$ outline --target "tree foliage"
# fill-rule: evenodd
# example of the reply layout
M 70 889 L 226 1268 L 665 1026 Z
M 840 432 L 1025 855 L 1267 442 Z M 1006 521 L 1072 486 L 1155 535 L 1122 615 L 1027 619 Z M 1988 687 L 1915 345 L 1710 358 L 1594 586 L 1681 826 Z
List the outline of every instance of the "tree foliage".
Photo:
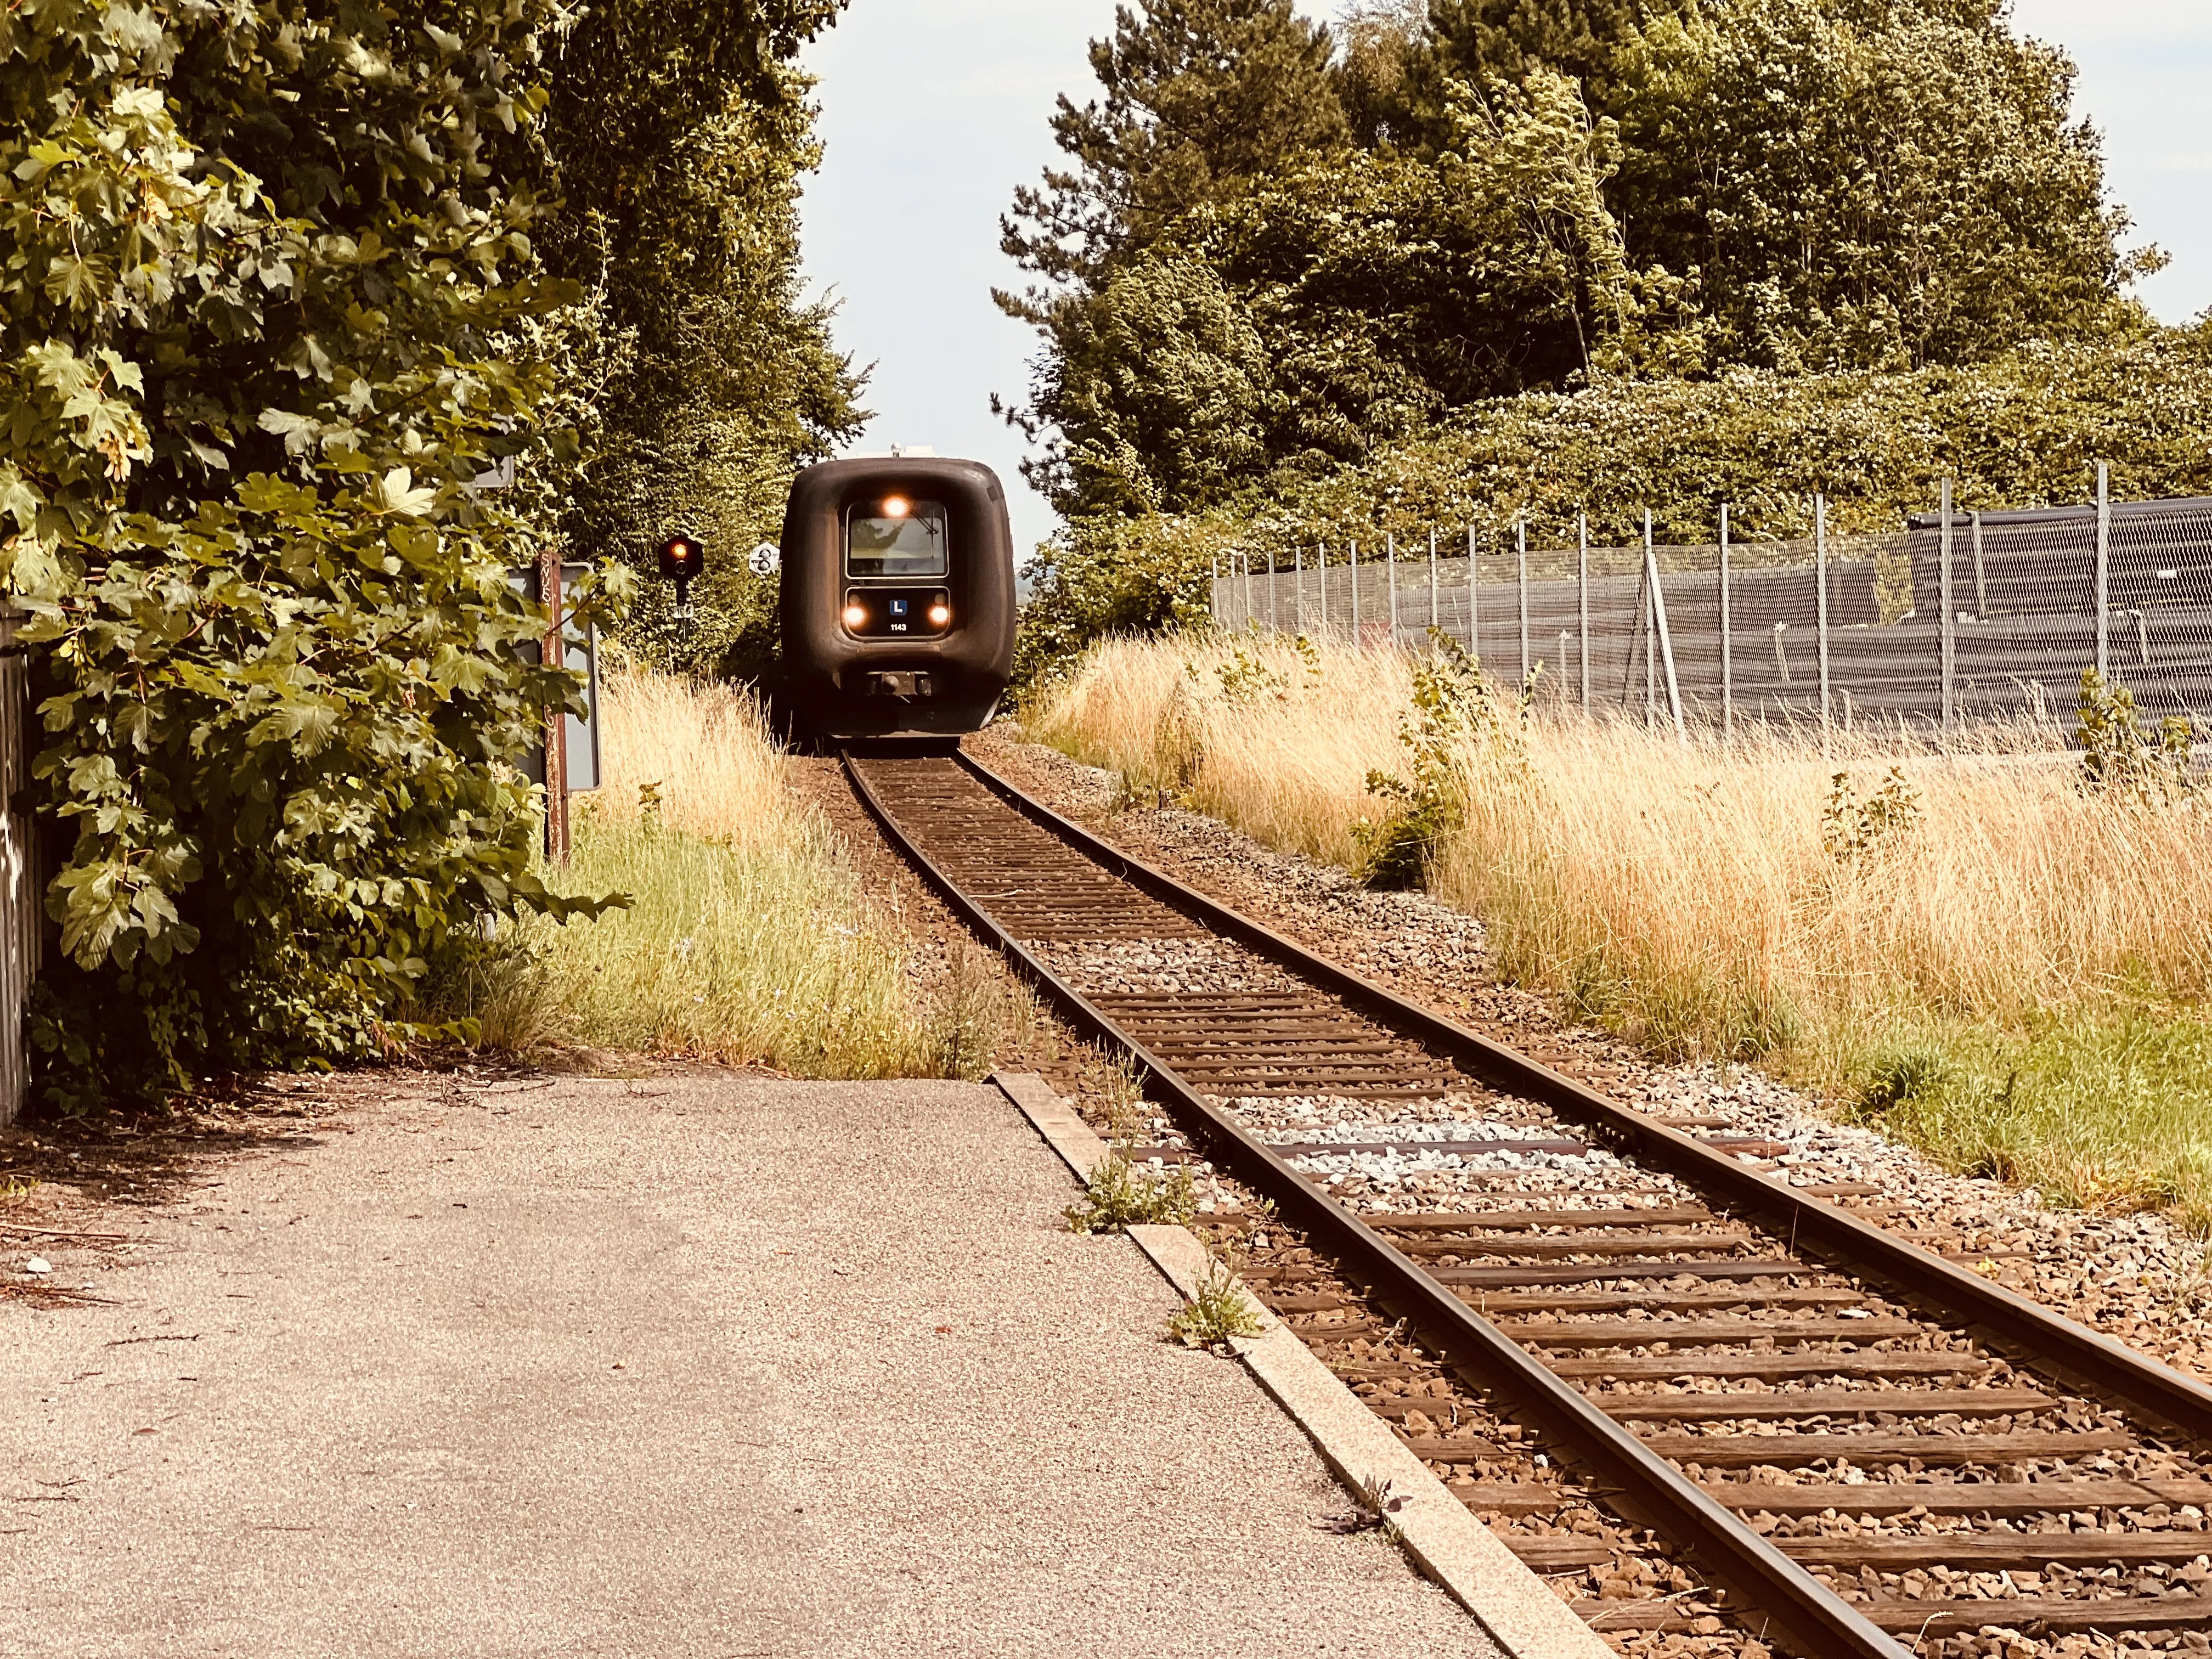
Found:
M 663 665 L 708 671 L 756 669 L 773 646 L 774 584 L 744 572 L 744 554 L 776 535 L 793 472 L 860 429 L 860 379 L 830 341 L 830 307 L 802 297 L 797 210 L 801 175 L 817 162 L 806 77 L 793 62 L 799 46 L 836 19 L 844 0 L 747 0 L 735 6 L 679 7 L 641 0 L 594 3 L 547 53 L 547 142 L 558 166 L 564 209 L 542 238 L 547 265 L 582 289 L 582 301 L 564 321 L 569 380 L 590 389 L 577 414 L 586 427 L 585 466 L 556 477 L 546 507 L 568 545 L 586 557 L 614 556 L 647 571 L 659 541 L 679 530 L 702 537 L 711 551 L 710 576 L 694 589 L 696 620 L 679 626 L 660 586 L 648 585 L 623 631 L 625 641 Z
M 0 203 L 10 256 L 0 270 L 9 418 L 0 442 L 1 574 L 27 610 L 43 738 L 30 802 L 49 834 L 61 957 L 44 973 L 39 1025 L 50 1091 L 64 1101 L 164 1091 L 207 1067 L 359 1054 L 385 1041 L 430 963 L 483 914 L 593 910 L 546 892 L 531 866 L 537 818 L 530 791 L 508 764 L 577 693 L 572 675 L 527 664 L 517 650 L 544 627 L 508 581 L 539 538 L 469 483 L 506 454 L 556 465 L 565 440 L 532 427 L 553 386 L 549 364 L 492 349 L 526 319 L 572 297 L 539 271 L 531 238 L 544 219 L 544 45 L 563 18 L 551 3 L 447 3 L 415 14 L 307 0 L 138 9 L 50 0 L 0 27 Z M 586 585 L 580 611 L 605 618 L 621 581 Z
M 1041 331 L 1030 400 L 1012 416 L 1042 445 L 1029 471 L 1066 514 L 1182 513 L 1368 460 L 1441 419 L 1501 396 L 1722 375 L 1745 368 L 1791 374 L 1971 366 L 2035 339 L 2095 342 L 2148 326 L 2125 290 L 2158 257 L 2119 252 L 2127 218 L 2105 200 L 2097 135 L 2069 118 L 2072 68 L 2060 53 L 2014 35 L 1997 0 L 1370 0 L 1348 13 L 1339 39 L 1262 0 L 1163 3 L 1118 13 L 1115 37 L 1093 46 L 1106 103 L 1059 111 L 1054 133 L 1076 165 L 1017 195 L 1004 246 L 1042 284 L 1000 303 Z M 1268 97 L 1295 85 L 1297 121 L 1260 119 Z M 1189 111 L 1247 111 L 1242 121 L 1202 125 Z
M 1380 449 L 1364 462 L 1307 476 L 1286 476 L 1194 513 L 1079 515 L 1040 552 L 1031 575 L 1036 596 L 1025 613 L 1020 668 L 1037 678 L 1101 634 L 1149 631 L 1206 616 L 1206 578 L 1243 554 L 1261 570 L 1271 555 L 1286 568 L 1297 546 L 1378 543 L 1386 532 L 1414 547 L 1437 529 L 1504 538 L 1524 517 L 1535 545 L 1572 547 L 1581 514 L 1597 545 L 1634 546 L 1648 507 L 1660 540 L 1693 545 L 1713 538 L 1721 505 L 1730 505 L 1732 532 L 1744 542 L 1810 535 L 1812 495 L 1825 493 L 1835 531 L 1895 531 L 1905 514 L 1929 510 L 1949 476 L 1960 510 L 2078 503 L 2093 498 L 2096 462 L 2109 463 L 2112 492 L 2122 500 L 2212 495 L 2212 325 L 2089 345 L 2033 343 L 1990 362 L 1895 374 L 1868 370 L 1818 374 L 1745 370 L 1711 380 L 1611 380 L 1575 393 L 1534 394 L 1474 404 L 1415 438 Z

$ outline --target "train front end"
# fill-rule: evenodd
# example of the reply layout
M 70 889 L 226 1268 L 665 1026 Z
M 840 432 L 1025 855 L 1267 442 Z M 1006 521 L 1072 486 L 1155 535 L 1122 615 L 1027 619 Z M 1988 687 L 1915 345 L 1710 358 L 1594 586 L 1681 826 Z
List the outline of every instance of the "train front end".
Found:
M 927 456 L 830 461 L 805 470 L 793 483 L 782 532 L 781 609 L 783 665 L 778 702 L 793 734 L 820 739 L 952 739 L 987 724 L 1007 686 L 1012 665 L 1016 605 L 1011 535 L 1003 488 L 990 469 L 976 462 Z

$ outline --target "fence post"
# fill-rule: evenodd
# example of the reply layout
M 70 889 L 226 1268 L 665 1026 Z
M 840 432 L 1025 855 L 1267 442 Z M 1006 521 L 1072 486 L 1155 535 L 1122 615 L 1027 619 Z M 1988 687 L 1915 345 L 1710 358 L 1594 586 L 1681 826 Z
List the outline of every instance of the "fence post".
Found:
M 1663 660 L 1666 686 L 1670 712 L 1678 742 L 1686 745 L 1686 733 L 1671 640 L 1656 556 L 1650 512 L 1647 509 L 1644 514 L 1644 537 L 1646 580 L 1650 596 L 1650 615 L 1656 627 L 1660 653 Z
M 1211 554 L 1212 576 L 1209 589 L 1209 617 L 1218 628 L 1220 624 L 1220 586 L 1221 578 L 1219 553 L 1216 550 Z
M 1248 631 L 1256 619 L 1251 557 L 1248 550 L 1240 553 L 1243 573 L 1243 586 L 1244 604 L 1244 621 Z
M 1276 580 L 1276 552 L 1271 543 L 1267 554 L 1267 593 L 1269 600 L 1269 626 L 1271 632 L 1279 632 L 1279 599 Z
M 1590 703 L 1590 658 L 1587 513 L 1578 513 L 1577 567 L 1577 612 L 1580 634 L 1579 657 L 1580 701 L 1583 710 L 1587 714 Z
M 1428 571 L 1430 606 L 1429 626 L 1432 631 L 1439 627 L 1439 603 L 1436 532 L 1433 528 L 1428 532 Z
M 1360 544 L 1352 541 L 1352 647 L 1358 651 L 1360 645 Z
M 1386 532 L 1386 601 L 1388 607 L 1388 627 L 1387 640 L 1389 647 L 1395 648 L 1398 642 L 1398 611 L 1395 556 L 1395 534 Z
M 2109 586 L 2110 512 L 2107 464 L 2100 460 L 2097 465 L 2097 500 L 2095 558 L 2096 668 L 2100 680 L 2109 680 Z
M 1303 582 L 1303 544 L 1296 544 L 1293 550 L 1294 562 L 1294 621 L 1298 636 L 1303 637 L 1306 633 L 1305 606 Z
M 1825 737 L 1832 725 L 1827 542 L 1825 495 L 1816 494 L 1814 501 L 1815 530 L 1816 619 L 1818 649 L 1818 669 L 1820 725 Z
M 1986 619 L 1988 612 L 1982 517 L 1981 510 L 1977 509 L 1971 515 L 1972 541 L 1977 595 L 1976 616 L 1978 619 Z
M 1646 672 L 1645 696 L 1646 729 L 1656 724 L 1657 716 L 1657 670 L 1656 625 L 1653 617 L 1650 576 L 1653 560 L 1646 558 L 1640 592 L 1640 615 L 1638 619 Z
M 1521 685 L 1526 691 L 1531 672 L 1528 607 L 1526 517 L 1516 518 L 1517 586 L 1517 605 Z
M 1730 507 L 1724 502 L 1720 507 L 1718 564 L 1719 635 L 1723 742 L 1733 739 L 1733 690 L 1732 626 L 1729 556 L 1729 531 Z
M 1480 662 L 1480 645 L 1479 632 L 1479 573 L 1477 562 L 1477 526 L 1471 521 L 1468 527 L 1468 650 Z
M 1316 544 L 1316 560 L 1319 625 L 1321 631 L 1325 636 L 1328 630 L 1328 605 L 1326 542 L 1322 540 Z
M 1953 523 L 1952 480 L 1947 477 L 1942 483 L 1940 499 L 1939 598 L 1942 609 L 1940 629 L 1941 727 L 1949 732 L 1955 724 L 1955 611 L 1952 581 Z

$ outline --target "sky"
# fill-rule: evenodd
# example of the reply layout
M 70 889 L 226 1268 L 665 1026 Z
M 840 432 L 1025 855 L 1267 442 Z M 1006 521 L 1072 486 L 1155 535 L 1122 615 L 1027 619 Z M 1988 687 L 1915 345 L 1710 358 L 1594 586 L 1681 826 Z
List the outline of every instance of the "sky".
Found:
M 989 412 L 992 394 L 1016 402 L 1024 391 L 1034 334 L 992 305 L 990 289 L 1018 286 L 1023 276 L 1000 251 L 998 222 L 1017 187 L 1056 159 L 1047 121 L 1060 91 L 1081 102 L 1094 94 L 1085 43 L 1110 30 L 1115 0 L 854 0 L 841 22 L 807 50 L 805 64 L 817 76 L 824 161 L 803 204 L 806 270 L 815 290 L 841 305 L 835 336 L 872 374 L 865 404 L 878 413 L 849 453 L 921 445 L 990 464 L 1006 483 L 1018 550 L 1045 538 L 1055 522 L 1049 507 L 1019 481 L 1024 439 Z M 2161 320 L 2185 323 L 2212 302 L 2212 0 L 2014 0 L 2021 32 L 2065 46 L 2081 67 L 2075 106 L 2104 131 L 2111 194 L 2133 211 L 2136 242 L 2155 241 L 2173 262 L 2138 291 Z

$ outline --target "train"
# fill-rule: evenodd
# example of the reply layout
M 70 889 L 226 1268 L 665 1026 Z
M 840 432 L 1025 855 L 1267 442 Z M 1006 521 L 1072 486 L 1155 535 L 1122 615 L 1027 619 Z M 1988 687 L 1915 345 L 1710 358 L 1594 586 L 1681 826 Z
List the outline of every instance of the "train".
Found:
M 770 702 L 777 725 L 791 739 L 820 744 L 878 744 L 940 749 L 990 722 L 1011 680 L 1017 605 L 1012 538 L 1004 488 L 990 468 L 975 461 L 917 454 L 822 462 L 799 472 L 789 495 L 780 543 L 781 666 Z

